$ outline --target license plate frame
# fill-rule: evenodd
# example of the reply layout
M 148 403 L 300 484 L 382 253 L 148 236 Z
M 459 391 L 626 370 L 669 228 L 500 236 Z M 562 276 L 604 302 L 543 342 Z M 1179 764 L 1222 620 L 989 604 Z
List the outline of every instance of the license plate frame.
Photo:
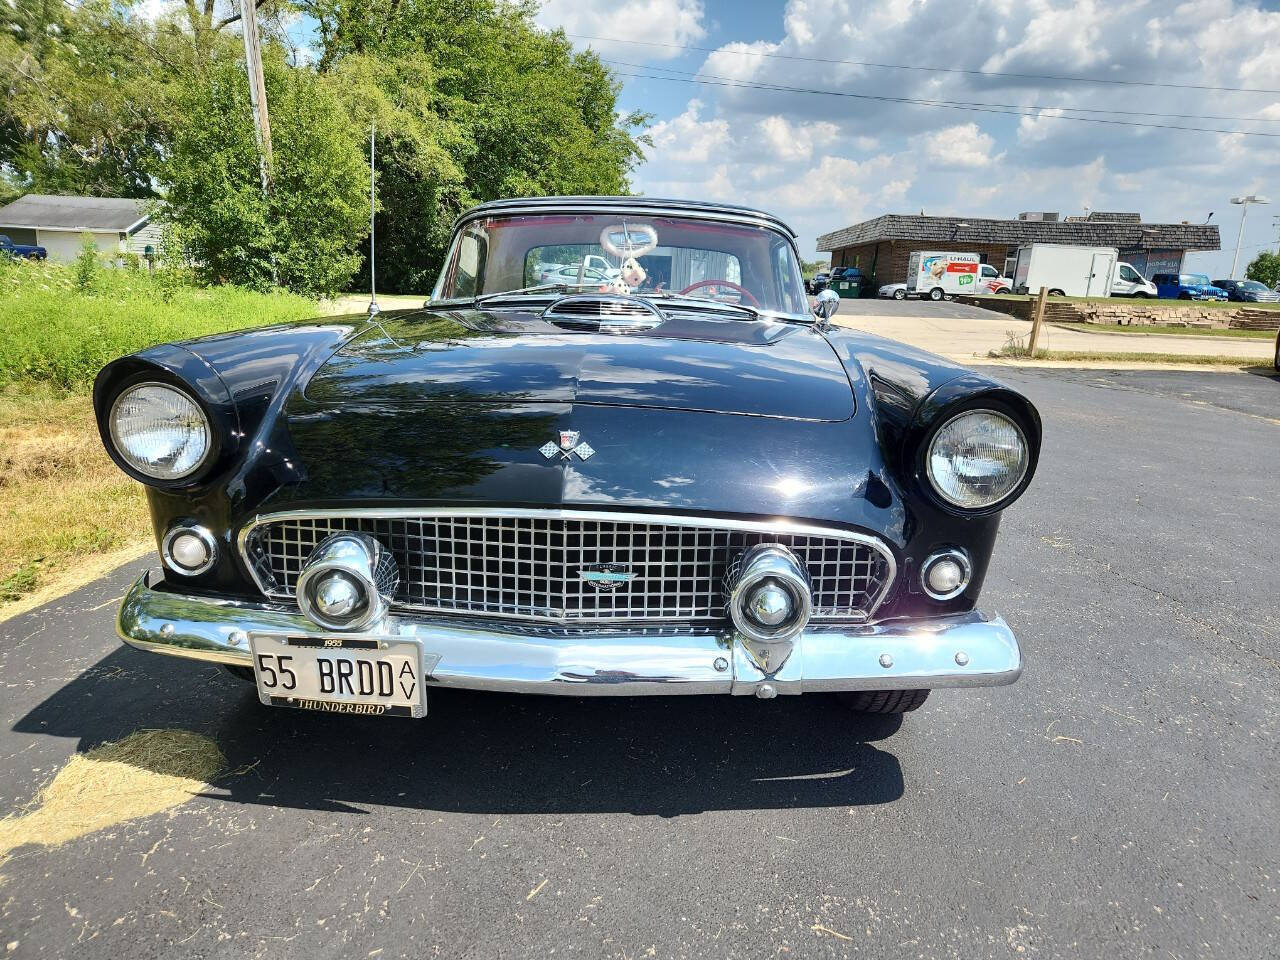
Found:
M 427 715 L 426 680 L 429 674 L 427 658 L 419 641 L 401 636 L 345 635 L 335 634 L 311 635 L 288 631 L 250 632 L 249 640 L 255 684 L 260 702 L 267 706 L 363 716 L 399 716 L 419 719 Z M 387 678 L 377 665 L 380 661 L 391 665 L 394 697 L 377 697 L 378 682 Z M 337 662 L 371 663 L 368 673 L 353 665 L 349 674 L 338 669 Z M 332 664 L 328 678 L 335 690 L 324 690 L 324 671 L 318 664 L 323 658 Z M 373 686 L 374 694 L 365 695 L 360 692 L 360 683 Z M 266 682 L 268 673 L 277 677 L 274 686 Z M 290 658 L 281 671 L 281 655 Z M 292 686 L 288 686 L 287 672 L 293 673 Z

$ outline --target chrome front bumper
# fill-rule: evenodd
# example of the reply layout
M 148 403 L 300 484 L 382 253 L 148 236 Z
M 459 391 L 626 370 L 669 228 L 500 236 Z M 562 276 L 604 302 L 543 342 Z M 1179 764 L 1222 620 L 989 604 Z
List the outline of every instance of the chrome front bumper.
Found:
M 423 649 L 428 685 L 524 693 L 587 695 L 733 694 L 766 697 L 807 692 L 1001 685 L 1016 681 L 1022 670 L 1021 649 L 1005 621 L 975 613 L 929 620 L 806 628 L 780 669 L 766 674 L 732 631 L 681 627 L 616 630 L 601 628 L 551 629 L 495 620 L 479 621 L 392 615 L 372 635 L 417 641 Z M 126 643 L 141 650 L 247 667 L 252 665 L 248 634 L 283 631 L 298 636 L 331 636 L 295 610 L 280 604 L 233 601 L 179 594 L 155 588 L 159 571 L 144 574 L 123 598 L 116 629 Z

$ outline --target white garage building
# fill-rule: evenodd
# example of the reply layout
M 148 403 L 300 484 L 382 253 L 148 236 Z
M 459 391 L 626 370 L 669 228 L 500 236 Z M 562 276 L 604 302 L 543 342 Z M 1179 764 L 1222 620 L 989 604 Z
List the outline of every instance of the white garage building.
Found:
M 14 243 L 43 245 L 51 261 L 70 262 L 79 254 L 85 233 L 92 237 L 99 253 L 108 257 L 128 251 L 144 257 L 148 244 L 158 253 L 160 241 L 160 227 L 151 224 L 146 201 L 136 199 L 28 194 L 0 208 L 0 234 L 7 235 Z

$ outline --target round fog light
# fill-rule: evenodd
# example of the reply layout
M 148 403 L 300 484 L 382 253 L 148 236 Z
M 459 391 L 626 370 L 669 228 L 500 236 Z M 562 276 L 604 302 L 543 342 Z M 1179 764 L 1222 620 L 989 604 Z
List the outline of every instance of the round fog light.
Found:
M 739 634 L 752 642 L 766 644 L 790 643 L 805 628 L 812 611 L 811 587 L 807 570 L 794 554 L 782 544 L 762 543 L 750 547 L 732 561 L 725 575 L 725 609 Z
M 297 599 L 303 614 L 323 628 L 335 630 L 361 630 L 376 624 L 385 616 L 398 585 L 399 575 L 395 560 L 374 536 L 358 532 L 339 532 L 331 535 L 317 544 L 304 563 L 296 584 Z
M 748 614 L 759 623 L 767 627 L 775 627 L 785 622 L 792 614 L 794 606 L 790 593 L 774 581 L 770 580 L 755 588 L 748 598 L 746 606 Z
M 322 576 L 313 587 L 315 608 L 328 619 L 339 620 L 349 618 L 365 598 L 359 585 L 346 574 L 335 571 Z
M 970 567 L 967 557 L 959 551 L 942 551 L 929 557 L 923 566 L 922 585 L 929 596 L 937 600 L 947 600 L 959 595 L 967 587 L 970 576 Z
M 207 571 L 213 564 L 216 558 L 216 541 L 208 530 L 199 526 L 180 526 L 171 529 L 163 540 L 161 553 L 166 566 L 171 570 L 184 576 L 193 576 Z

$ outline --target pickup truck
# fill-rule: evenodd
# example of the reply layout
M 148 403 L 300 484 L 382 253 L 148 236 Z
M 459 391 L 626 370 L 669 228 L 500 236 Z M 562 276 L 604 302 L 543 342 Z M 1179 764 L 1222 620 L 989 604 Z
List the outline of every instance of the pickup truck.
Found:
M 46 260 L 47 253 L 44 247 L 38 245 L 16 244 L 6 235 L 0 235 L 0 253 L 11 257 L 38 260 Z

